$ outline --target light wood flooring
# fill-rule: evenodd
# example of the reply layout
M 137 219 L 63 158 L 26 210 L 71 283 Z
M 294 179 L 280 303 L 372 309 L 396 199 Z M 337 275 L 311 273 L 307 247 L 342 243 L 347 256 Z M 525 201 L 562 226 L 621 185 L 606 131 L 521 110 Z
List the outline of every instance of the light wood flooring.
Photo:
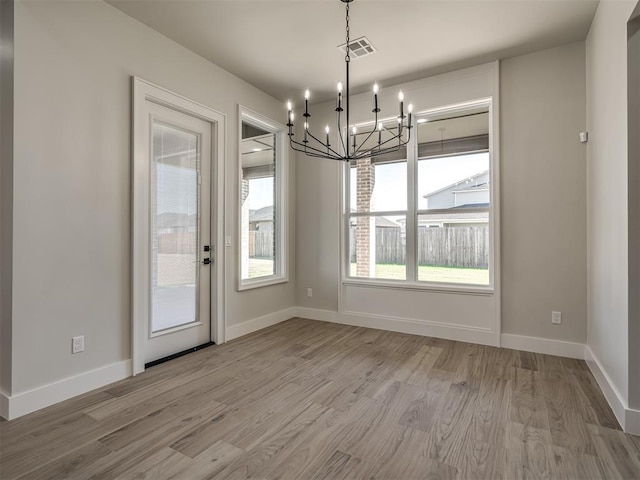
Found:
M 304 480 L 375 479 L 635 479 L 640 478 L 640 438 L 622 433 L 608 405 L 583 361 L 299 319 L 294 319 L 220 346 L 214 346 L 150 369 L 139 375 L 18 419 L 0 423 L 0 476 L 3 480 L 20 479 L 288 479 Z

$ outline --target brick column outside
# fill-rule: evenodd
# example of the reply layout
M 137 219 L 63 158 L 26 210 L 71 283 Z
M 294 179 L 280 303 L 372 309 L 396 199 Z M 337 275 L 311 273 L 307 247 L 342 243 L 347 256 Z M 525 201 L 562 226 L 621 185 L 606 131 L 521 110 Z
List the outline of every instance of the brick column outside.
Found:
M 242 177 L 241 180 L 241 254 L 241 278 L 246 280 L 249 276 L 249 208 L 248 203 L 246 200 L 249 194 L 249 180 Z M 243 171 L 241 168 L 241 175 L 243 175 Z
M 356 232 L 356 276 L 361 277 L 367 277 L 371 278 L 375 277 L 375 217 L 357 217 Z M 370 210 L 371 199 L 375 183 L 375 168 L 370 158 L 357 160 L 357 212 L 366 212 Z

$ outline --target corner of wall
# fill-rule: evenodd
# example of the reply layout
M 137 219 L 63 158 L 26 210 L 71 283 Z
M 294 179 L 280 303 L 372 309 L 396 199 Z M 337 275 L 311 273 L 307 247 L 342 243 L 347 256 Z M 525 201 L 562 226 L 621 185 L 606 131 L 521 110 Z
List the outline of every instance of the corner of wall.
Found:
M 14 61 L 14 0 L 0 0 L 0 40 L 2 44 L 0 51 L 0 174 L 0 326 L 0 390 L 11 394 L 12 352 L 12 303 L 13 291 L 12 286 L 13 278 L 13 145 Z M 0 394 L 0 415 L 5 416 L 5 410 L 4 393 Z

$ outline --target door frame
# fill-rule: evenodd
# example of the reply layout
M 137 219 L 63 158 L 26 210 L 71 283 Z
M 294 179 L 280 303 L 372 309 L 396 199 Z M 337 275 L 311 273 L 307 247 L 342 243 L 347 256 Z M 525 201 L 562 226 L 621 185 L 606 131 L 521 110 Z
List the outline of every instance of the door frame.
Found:
M 131 307 L 132 331 L 131 343 L 132 375 L 144 372 L 144 352 L 150 316 L 150 295 L 149 291 L 150 269 L 150 178 L 150 163 L 148 155 L 150 141 L 146 125 L 150 118 L 145 112 L 145 104 L 149 101 L 211 123 L 211 156 L 211 186 L 214 191 L 211 196 L 211 238 L 212 244 L 211 295 L 210 321 L 211 325 L 211 341 L 217 344 L 225 343 L 225 311 L 224 272 L 225 258 L 224 235 L 224 180 L 226 125 L 226 115 L 140 78 L 133 76 L 132 81 L 132 175 L 131 192 L 132 198 L 131 235 L 131 270 L 132 292 Z

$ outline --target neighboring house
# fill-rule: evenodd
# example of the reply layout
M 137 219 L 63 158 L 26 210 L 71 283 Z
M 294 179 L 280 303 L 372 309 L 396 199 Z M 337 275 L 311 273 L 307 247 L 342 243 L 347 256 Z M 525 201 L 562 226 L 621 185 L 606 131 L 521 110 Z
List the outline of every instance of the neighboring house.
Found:
M 439 210 L 438 213 L 419 214 L 419 226 L 424 227 L 467 226 L 487 225 L 490 203 L 490 180 L 488 170 L 456 182 L 423 196 L 427 201 L 426 210 Z M 446 212 L 441 210 L 451 210 Z
M 267 206 L 256 210 L 249 210 L 249 231 L 273 231 L 274 219 L 274 215 L 273 206 Z

